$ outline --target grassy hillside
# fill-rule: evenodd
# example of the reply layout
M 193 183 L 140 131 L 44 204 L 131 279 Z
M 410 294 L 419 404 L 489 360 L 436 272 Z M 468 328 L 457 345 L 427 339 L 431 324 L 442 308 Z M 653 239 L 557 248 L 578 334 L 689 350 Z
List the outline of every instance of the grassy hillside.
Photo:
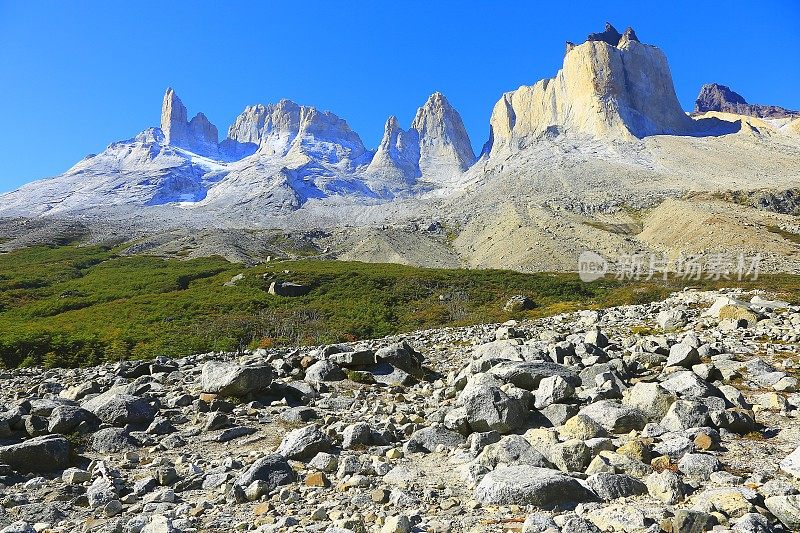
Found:
M 216 258 L 183 261 L 144 257 L 120 257 L 113 250 L 96 247 L 33 247 L 0 256 L 0 359 L 7 368 L 21 365 L 78 366 L 123 359 L 175 356 L 214 350 L 237 350 L 249 347 L 327 343 L 375 337 L 423 328 L 540 316 L 587 307 L 596 307 L 653 301 L 680 287 L 682 283 L 625 283 L 604 279 L 587 285 L 569 274 L 524 274 L 506 271 L 435 270 L 394 265 L 328 261 L 283 261 L 247 268 Z M 300 282 L 312 286 L 310 294 L 292 299 L 267 294 L 271 280 Z M 786 297 L 796 300 L 800 294 L 800 282 L 797 277 L 783 276 L 758 281 L 757 286 L 782 288 Z M 503 311 L 504 302 L 514 294 L 524 294 L 536 302 L 536 309 L 514 314 Z M 245 277 L 233 286 L 222 285 L 241 272 Z

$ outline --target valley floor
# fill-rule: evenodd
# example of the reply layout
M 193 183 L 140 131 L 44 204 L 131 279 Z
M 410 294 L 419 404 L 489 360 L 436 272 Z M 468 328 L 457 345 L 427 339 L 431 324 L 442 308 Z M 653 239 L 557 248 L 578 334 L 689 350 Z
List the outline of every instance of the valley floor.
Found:
M 369 341 L 293 349 L 259 349 L 239 355 L 215 353 L 69 369 L 5 370 L 0 419 L 3 505 L 0 514 L 3 531 L 191 532 L 196 531 L 444 532 L 451 531 L 626 531 L 792 531 L 800 528 L 800 435 L 797 370 L 800 363 L 800 308 L 761 292 L 685 290 L 650 303 L 575 312 L 516 322 L 425 330 Z

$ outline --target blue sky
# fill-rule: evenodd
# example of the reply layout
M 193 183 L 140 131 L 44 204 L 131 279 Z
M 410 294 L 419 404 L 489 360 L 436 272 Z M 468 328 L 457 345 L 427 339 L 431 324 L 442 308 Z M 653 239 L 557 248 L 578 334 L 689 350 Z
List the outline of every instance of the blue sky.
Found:
M 565 40 L 580 42 L 609 20 L 621 31 L 631 24 L 642 41 L 659 46 L 667 54 L 681 103 L 690 110 L 701 84 L 714 81 L 729 85 L 750 101 L 800 109 L 800 3 L 794 0 L 751 2 L 729 0 L 721 4 L 678 1 L 656 7 L 642 7 L 643 2 L 593 1 L 583 2 L 258 2 L 86 2 L 24 2 L 0 0 L 0 162 L 0 191 L 12 189 L 25 182 L 63 172 L 86 154 L 99 152 L 112 141 L 130 138 L 147 127 L 158 125 L 161 99 L 166 86 L 173 86 L 192 114 L 202 110 L 223 133 L 245 105 L 290 99 L 332 111 L 347 120 L 370 148 L 378 144 L 386 117 L 394 113 L 407 128 L 417 107 L 433 92 L 442 91 L 462 115 L 477 151 L 487 138 L 490 110 L 502 93 L 553 75 L 560 68 Z

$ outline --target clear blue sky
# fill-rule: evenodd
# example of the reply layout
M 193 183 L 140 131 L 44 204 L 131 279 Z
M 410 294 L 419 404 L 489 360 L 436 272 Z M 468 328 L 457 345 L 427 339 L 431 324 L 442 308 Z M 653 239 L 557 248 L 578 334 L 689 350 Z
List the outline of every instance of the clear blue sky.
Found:
M 434 91 L 442 91 L 462 115 L 477 151 L 486 139 L 491 108 L 503 92 L 554 75 L 561 63 L 565 40 L 581 42 L 589 32 L 600 31 L 607 19 L 621 31 L 630 24 L 644 42 L 655 44 L 667 53 L 681 103 L 690 110 L 701 84 L 714 81 L 729 85 L 750 101 L 800 108 L 800 2 L 793 0 L 702 2 L 679 1 L 656 7 L 642 7 L 639 2 L 597 1 L 577 2 L 332 2 L 148 2 L 30 2 L 0 0 L 0 191 L 12 189 L 25 182 L 63 172 L 86 154 L 99 152 L 112 141 L 129 138 L 159 121 L 161 99 L 166 86 L 173 86 L 192 114 L 202 110 L 223 133 L 245 105 L 290 99 L 332 111 L 345 119 L 370 148 L 378 144 L 386 117 L 394 113 L 407 128 L 417 107 Z

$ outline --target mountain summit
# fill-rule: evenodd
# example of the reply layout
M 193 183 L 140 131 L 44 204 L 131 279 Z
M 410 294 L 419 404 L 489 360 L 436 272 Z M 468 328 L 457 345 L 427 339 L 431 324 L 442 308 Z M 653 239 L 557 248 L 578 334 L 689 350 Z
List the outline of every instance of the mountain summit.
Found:
M 400 185 L 414 186 L 419 179 L 430 185 L 439 186 L 453 182 L 475 162 L 475 155 L 469 138 L 460 115 L 440 92 L 436 92 L 429 97 L 422 107 L 418 108 L 409 130 L 403 130 L 394 116 L 389 117 L 385 125 L 383 138 L 367 170 L 368 180 L 389 180 L 383 186 L 397 193 Z
M 494 107 L 490 121 L 490 145 L 486 147 L 494 154 L 505 149 L 513 151 L 545 134 L 564 134 L 602 138 L 631 139 L 660 134 L 683 134 L 693 129 L 692 121 L 681 108 L 677 99 L 666 57 L 657 47 L 641 43 L 631 27 L 621 34 L 608 23 L 604 32 L 592 34 L 580 46 L 568 42 L 562 68 L 554 77 L 504 94 Z
M 187 122 L 187 110 L 180 99 L 172 88 L 168 88 L 165 93 L 162 106 L 161 119 L 161 129 L 167 144 L 179 147 L 201 155 L 215 157 L 218 153 L 218 130 L 207 118 L 203 113 L 197 113 L 191 120 Z
M 722 112 L 764 118 L 791 118 L 800 117 L 800 111 L 793 111 L 777 106 L 770 105 L 750 104 L 743 97 L 726 86 L 714 83 L 703 85 L 695 103 L 694 113 L 699 114 L 709 112 Z

